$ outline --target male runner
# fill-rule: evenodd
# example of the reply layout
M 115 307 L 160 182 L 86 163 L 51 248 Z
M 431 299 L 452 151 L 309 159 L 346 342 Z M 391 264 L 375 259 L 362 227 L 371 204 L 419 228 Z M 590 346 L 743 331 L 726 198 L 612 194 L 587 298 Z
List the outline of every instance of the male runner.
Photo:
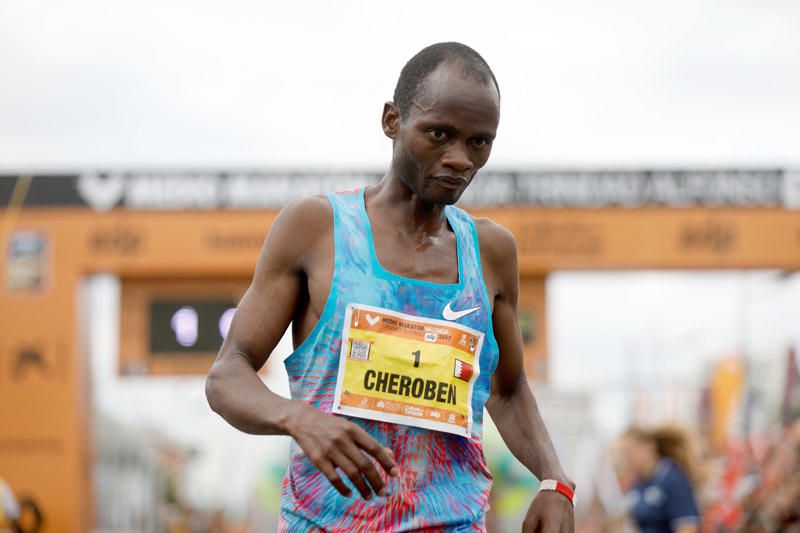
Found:
M 513 454 L 550 489 L 537 493 L 523 522 L 523 532 L 573 532 L 572 485 L 561 468 L 525 377 L 521 336 L 517 319 L 518 275 L 515 242 L 509 231 L 487 219 L 475 219 L 453 205 L 489 158 L 499 119 L 500 92 L 492 71 L 477 52 L 459 43 L 439 43 L 423 49 L 403 67 L 392 101 L 384 104 L 381 127 L 393 144 L 392 164 L 376 186 L 299 200 L 284 208 L 269 231 L 251 285 L 238 307 L 226 339 L 207 380 L 206 391 L 211 408 L 240 430 L 254 434 L 293 436 L 290 463 L 282 488 L 280 530 L 285 531 L 383 531 L 483 531 L 492 480 L 482 450 L 482 415 L 485 406 Z M 285 360 L 293 399 L 281 398 L 266 387 L 256 374 L 292 322 L 295 351 Z

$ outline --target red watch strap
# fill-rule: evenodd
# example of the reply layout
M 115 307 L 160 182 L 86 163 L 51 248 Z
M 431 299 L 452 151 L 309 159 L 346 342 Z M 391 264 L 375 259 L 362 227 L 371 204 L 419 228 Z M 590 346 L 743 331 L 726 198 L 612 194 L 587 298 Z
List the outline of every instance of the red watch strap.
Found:
M 559 481 L 551 479 L 546 479 L 541 481 L 539 491 L 556 491 L 568 498 L 573 505 L 575 504 L 575 495 L 573 489 L 567 485 Z

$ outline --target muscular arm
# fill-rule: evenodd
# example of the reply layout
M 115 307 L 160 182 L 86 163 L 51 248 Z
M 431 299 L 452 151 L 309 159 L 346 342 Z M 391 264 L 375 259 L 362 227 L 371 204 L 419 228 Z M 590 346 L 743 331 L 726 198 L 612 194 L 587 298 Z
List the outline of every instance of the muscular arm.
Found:
M 493 310 L 493 326 L 500 353 L 498 365 L 492 379 L 492 389 L 487 405 L 487 409 L 506 443 L 516 458 L 540 479 L 550 478 L 565 481 L 566 477 L 559 462 L 525 375 L 523 360 L 523 347 L 521 334 L 518 324 L 518 307 L 519 279 L 515 243 L 512 235 L 502 227 L 494 225 L 487 228 L 485 241 L 493 280 L 497 290 Z
M 499 362 L 492 379 L 491 393 L 486 407 L 500 433 L 513 455 L 539 479 L 555 479 L 575 486 L 563 471 L 525 375 L 523 360 L 523 344 L 518 322 L 519 275 L 515 240 L 509 231 L 488 220 L 479 220 L 477 224 L 484 262 L 487 281 L 496 291 L 492 316 L 494 333 L 499 347 Z M 572 509 L 567 499 L 556 493 L 541 493 L 534 501 L 528 514 L 523 531 L 532 531 L 539 527 L 543 527 L 542 531 L 572 531 Z
M 349 496 L 352 492 L 340 476 L 337 469 L 345 473 L 364 498 L 370 499 L 373 493 L 383 494 L 385 485 L 369 456 L 375 459 L 388 474 L 397 475 L 397 470 L 390 452 L 357 425 L 343 418 L 324 413 L 303 402 L 283 398 L 266 387 L 257 374 L 277 344 L 302 303 L 313 304 L 306 282 L 310 265 L 333 261 L 332 209 L 326 198 L 316 196 L 288 205 L 276 219 L 268 235 L 258 261 L 252 282 L 237 308 L 226 338 L 206 380 L 206 394 L 210 407 L 233 426 L 247 433 L 267 435 L 283 434 L 292 436 L 311 461 L 341 494 Z
M 211 408 L 236 428 L 251 434 L 288 434 L 287 421 L 293 410 L 302 407 L 274 393 L 266 387 L 257 374 L 277 344 L 290 323 L 301 296 L 304 255 L 317 244 L 314 240 L 321 238 L 318 232 L 296 231 L 304 223 L 308 212 L 321 212 L 324 208 L 318 199 L 309 199 L 287 206 L 279 215 L 272 226 L 263 246 L 251 284 L 239 304 L 216 360 L 209 373 L 206 384 L 206 394 Z

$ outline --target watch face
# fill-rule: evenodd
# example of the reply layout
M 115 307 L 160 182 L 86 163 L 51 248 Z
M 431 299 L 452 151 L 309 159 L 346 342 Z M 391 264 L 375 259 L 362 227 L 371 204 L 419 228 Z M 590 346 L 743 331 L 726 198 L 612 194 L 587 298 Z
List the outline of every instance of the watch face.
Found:
M 225 337 L 237 304 L 232 300 L 217 299 L 191 300 L 163 299 L 150 302 L 150 352 L 154 355 L 217 353 Z

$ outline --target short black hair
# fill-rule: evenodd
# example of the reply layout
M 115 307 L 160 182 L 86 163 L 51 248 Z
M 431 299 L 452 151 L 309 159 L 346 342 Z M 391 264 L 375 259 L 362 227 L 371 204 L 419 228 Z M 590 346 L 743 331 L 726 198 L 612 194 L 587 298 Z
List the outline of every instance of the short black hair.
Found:
M 499 86 L 495 77 L 487 62 L 473 49 L 461 43 L 455 42 L 441 42 L 426 47 L 416 54 L 406 63 L 401 72 L 394 91 L 393 101 L 398 108 L 403 119 L 407 117 L 413 101 L 426 78 L 442 63 L 448 61 L 456 61 L 464 67 L 464 74 L 474 77 L 483 83 L 487 84 L 492 81 L 499 95 Z

